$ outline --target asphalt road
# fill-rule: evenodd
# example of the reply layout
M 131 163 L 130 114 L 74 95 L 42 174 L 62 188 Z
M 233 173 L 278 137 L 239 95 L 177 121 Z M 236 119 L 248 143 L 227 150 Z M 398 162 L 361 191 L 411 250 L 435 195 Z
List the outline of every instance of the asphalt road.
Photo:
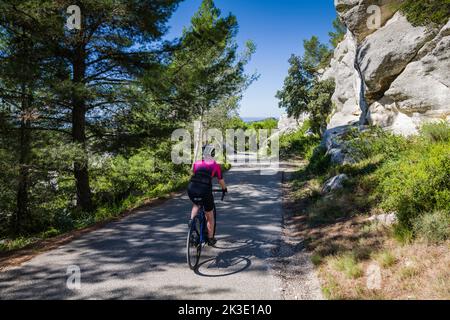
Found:
M 161 206 L 142 210 L 135 214 L 84 236 L 57 249 L 38 256 L 20 266 L 0 273 L 0 299 L 239 299 L 281 299 L 282 282 L 270 265 L 273 255 L 281 240 L 282 215 L 281 192 L 281 172 L 274 175 L 261 175 L 259 170 L 237 166 L 225 175 L 229 188 L 229 195 L 223 203 L 217 201 L 218 213 L 217 248 L 207 248 L 203 251 L 200 266 L 196 272 L 191 271 L 186 264 L 185 249 L 188 215 L 190 211 L 190 203 L 186 195 L 168 201 Z M 67 272 L 70 266 L 78 266 L 81 272 L 80 288 L 68 288 L 67 283 L 69 276 Z

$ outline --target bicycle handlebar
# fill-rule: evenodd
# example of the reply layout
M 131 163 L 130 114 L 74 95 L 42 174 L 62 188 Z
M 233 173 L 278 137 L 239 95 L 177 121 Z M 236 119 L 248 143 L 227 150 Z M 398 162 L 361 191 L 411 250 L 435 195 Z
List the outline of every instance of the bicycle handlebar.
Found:
M 221 201 L 223 201 L 225 197 L 226 193 L 224 190 L 220 189 L 216 189 L 212 191 L 215 192 L 220 192 L 222 193 L 222 197 Z

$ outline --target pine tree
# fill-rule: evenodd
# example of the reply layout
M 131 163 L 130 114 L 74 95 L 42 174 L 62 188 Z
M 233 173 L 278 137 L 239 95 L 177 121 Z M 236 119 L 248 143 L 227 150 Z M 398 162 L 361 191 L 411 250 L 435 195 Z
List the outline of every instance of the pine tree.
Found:
M 346 26 L 343 24 L 339 17 L 337 17 L 333 22 L 333 27 L 334 31 L 329 32 L 330 40 L 331 45 L 335 48 L 337 47 L 339 43 L 343 40 L 347 30 Z
M 2 33 L 14 26 L 19 26 L 29 34 L 33 42 L 44 45 L 49 53 L 48 57 L 58 68 L 58 72 L 49 88 L 49 92 L 46 98 L 48 124 L 52 130 L 69 131 L 73 142 L 79 145 L 84 155 L 75 160 L 73 173 L 76 181 L 77 199 L 78 206 L 82 211 L 91 212 L 94 208 L 89 180 L 88 161 L 92 138 L 102 139 L 107 132 L 107 128 L 103 128 L 104 124 L 132 102 L 127 89 L 143 71 L 158 64 L 161 49 L 156 46 L 165 31 L 165 24 L 180 0 L 146 1 L 74 1 L 81 8 L 81 29 L 69 30 L 65 28 L 67 8 L 75 3 L 73 1 L 29 0 L 24 1 L 6 0 L 1 2 L 2 18 Z
M 216 107 L 222 106 L 234 98 L 239 100 L 243 91 L 258 77 L 254 75 L 246 75 L 243 69 L 256 49 L 255 45 L 249 40 L 246 45 L 246 49 L 243 54 L 239 55 L 235 39 L 238 31 L 236 16 L 230 15 L 222 17 L 221 13 L 212 0 L 204 0 L 199 9 L 193 17 L 189 27 L 184 29 L 178 49 L 174 51 L 173 57 L 165 70 L 164 79 L 160 79 L 159 85 L 163 86 L 163 90 L 152 90 L 153 98 L 159 101 L 165 101 L 172 106 L 168 116 L 171 121 L 176 121 L 182 119 L 185 123 L 195 119 L 203 122 L 209 111 Z M 154 77 L 146 77 L 147 87 L 152 88 Z

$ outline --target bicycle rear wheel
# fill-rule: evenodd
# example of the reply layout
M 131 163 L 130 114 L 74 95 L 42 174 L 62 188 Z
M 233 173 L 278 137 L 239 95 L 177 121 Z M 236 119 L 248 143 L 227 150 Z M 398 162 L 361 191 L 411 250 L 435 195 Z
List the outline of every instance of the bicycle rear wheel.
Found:
M 201 254 L 202 247 L 200 233 L 201 232 L 200 228 L 201 224 L 199 219 L 197 216 L 193 221 L 188 233 L 187 240 L 187 262 L 191 270 L 194 270 L 198 265 Z

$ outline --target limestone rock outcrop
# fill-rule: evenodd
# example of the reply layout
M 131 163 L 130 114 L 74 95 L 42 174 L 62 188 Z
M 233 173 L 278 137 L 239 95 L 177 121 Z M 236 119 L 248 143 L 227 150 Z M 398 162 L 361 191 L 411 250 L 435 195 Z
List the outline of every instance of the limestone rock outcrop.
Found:
M 327 129 L 333 129 L 348 126 L 372 124 L 381 126 L 398 134 L 407 135 L 415 134 L 424 122 L 440 120 L 450 120 L 450 22 L 443 26 L 413 26 L 398 9 L 399 0 L 335 0 L 335 5 L 339 15 L 348 29 L 347 35 L 336 49 L 329 68 L 324 71 L 322 79 L 335 78 L 336 88 L 333 98 L 335 109 Z M 381 12 L 379 29 L 372 29 L 369 23 L 373 13 L 369 10 L 376 4 Z

